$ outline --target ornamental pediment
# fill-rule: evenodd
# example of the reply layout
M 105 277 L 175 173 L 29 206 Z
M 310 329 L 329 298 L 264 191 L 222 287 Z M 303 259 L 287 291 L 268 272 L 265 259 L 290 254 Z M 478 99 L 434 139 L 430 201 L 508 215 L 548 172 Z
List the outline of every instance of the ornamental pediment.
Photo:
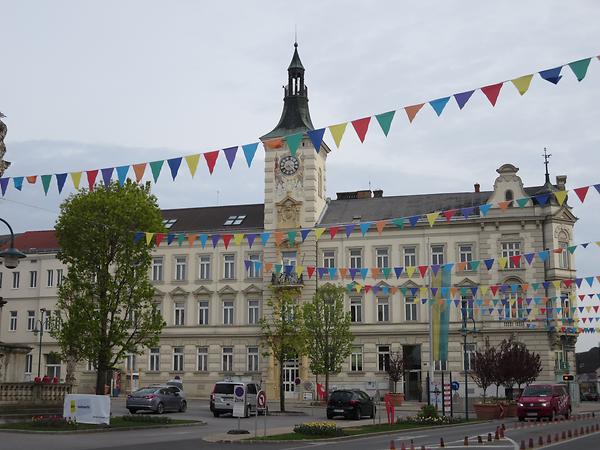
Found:
M 242 290 L 244 291 L 241 291 L 245 294 L 260 294 L 264 291 L 263 290 L 254 284 L 250 284 L 249 286 Z
M 459 282 L 454 285 L 457 287 L 471 287 L 477 285 L 477 283 L 469 278 L 467 277 L 465 277 Z
M 229 285 L 225 285 L 225 286 L 218 291 L 217 291 L 219 295 L 233 295 L 237 294 L 238 291 L 234 289 L 230 286 Z
M 210 295 L 213 294 L 214 291 L 211 290 L 204 286 L 199 286 L 197 289 L 192 292 L 194 296 Z
M 406 282 L 400 285 L 400 287 L 407 288 L 420 288 L 421 286 L 416 283 L 412 280 L 407 280 Z
M 169 293 L 172 297 L 179 296 L 186 296 L 190 293 L 178 286 L 169 292 Z

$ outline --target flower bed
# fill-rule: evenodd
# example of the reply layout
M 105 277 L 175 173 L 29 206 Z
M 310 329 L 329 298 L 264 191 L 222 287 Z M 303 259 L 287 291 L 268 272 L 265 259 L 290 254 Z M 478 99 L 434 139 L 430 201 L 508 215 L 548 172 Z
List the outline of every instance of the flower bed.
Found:
M 309 422 L 301 424 L 294 426 L 294 432 L 298 434 L 313 436 L 335 436 L 342 435 L 343 432 L 341 428 L 337 427 L 336 423 L 332 422 Z

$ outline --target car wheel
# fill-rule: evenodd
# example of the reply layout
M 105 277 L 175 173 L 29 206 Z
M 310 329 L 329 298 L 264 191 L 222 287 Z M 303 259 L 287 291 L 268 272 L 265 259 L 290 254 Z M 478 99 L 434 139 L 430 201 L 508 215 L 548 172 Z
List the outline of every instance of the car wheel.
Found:
M 354 410 L 353 417 L 354 420 L 360 420 L 361 418 L 360 407 L 359 407 Z
M 570 416 L 571 411 L 570 407 L 565 413 L 564 416 L 565 420 L 568 420 Z
M 213 413 L 214 417 L 218 417 L 220 416 L 219 412 L 215 411 L 213 411 Z
M 333 414 L 332 414 L 328 412 L 326 413 L 327 419 L 332 419 L 334 417 Z
M 184 412 L 187 410 L 187 402 L 184 400 L 183 400 L 180 405 L 179 412 L 183 413 Z
M 164 406 L 162 402 L 159 402 L 156 408 L 156 413 L 159 414 L 163 414 L 164 412 Z
M 130 408 L 128 409 L 131 414 L 135 414 L 137 411 L 138 410 L 134 408 Z
M 525 417 L 524 416 L 520 416 L 519 415 L 518 420 L 521 422 L 525 421 Z
M 375 405 L 372 405 L 372 408 L 370 418 L 373 419 L 375 418 L 376 410 L 376 409 Z

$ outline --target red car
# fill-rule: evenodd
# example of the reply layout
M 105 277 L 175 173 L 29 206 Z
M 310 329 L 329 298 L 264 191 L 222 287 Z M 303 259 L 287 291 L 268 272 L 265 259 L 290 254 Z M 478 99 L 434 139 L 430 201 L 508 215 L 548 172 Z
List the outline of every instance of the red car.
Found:
M 527 418 L 538 418 L 547 417 L 552 419 L 557 416 L 561 415 L 568 419 L 571 412 L 571 401 L 570 396 L 565 385 L 559 384 L 555 385 L 547 384 L 541 384 L 527 386 L 521 395 L 517 403 L 517 415 L 519 420 L 523 421 Z

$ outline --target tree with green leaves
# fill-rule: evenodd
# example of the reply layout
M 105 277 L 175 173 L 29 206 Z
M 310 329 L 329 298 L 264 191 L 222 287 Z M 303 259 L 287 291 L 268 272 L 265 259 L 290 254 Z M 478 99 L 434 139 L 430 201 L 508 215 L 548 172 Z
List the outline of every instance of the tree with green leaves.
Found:
M 140 354 L 143 349 L 157 344 L 164 322 L 160 312 L 153 300 L 155 292 L 148 276 L 151 263 L 151 249 L 144 238 L 135 242 L 134 231 L 141 230 L 163 232 L 164 228 L 156 197 L 150 194 L 149 183 L 144 186 L 127 181 L 122 187 L 116 182 L 90 192 L 81 190 L 64 201 L 55 228 L 60 248 L 57 258 L 69 268 L 58 292 L 59 321 L 50 331 L 60 346 L 62 358 L 71 361 L 89 360 L 97 369 L 96 394 L 103 394 L 108 380 L 108 372 L 128 354 Z
M 305 340 L 303 334 L 303 321 L 302 310 L 299 301 L 301 293 L 300 288 L 287 286 L 271 286 L 271 295 L 267 302 L 267 313 L 260 321 L 263 345 L 268 350 L 263 354 L 267 356 L 272 355 L 279 365 L 279 379 L 280 411 L 285 412 L 284 369 L 284 362 L 298 358 L 305 353 Z
M 303 308 L 304 316 L 304 325 L 306 338 L 307 352 L 312 373 L 325 376 L 325 393 L 327 401 L 329 390 L 329 378 L 331 374 L 336 374 L 341 371 L 343 363 L 350 354 L 354 337 L 350 330 L 350 313 L 344 309 L 344 287 L 326 285 L 317 289 L 311 302 L 305 304 Z

